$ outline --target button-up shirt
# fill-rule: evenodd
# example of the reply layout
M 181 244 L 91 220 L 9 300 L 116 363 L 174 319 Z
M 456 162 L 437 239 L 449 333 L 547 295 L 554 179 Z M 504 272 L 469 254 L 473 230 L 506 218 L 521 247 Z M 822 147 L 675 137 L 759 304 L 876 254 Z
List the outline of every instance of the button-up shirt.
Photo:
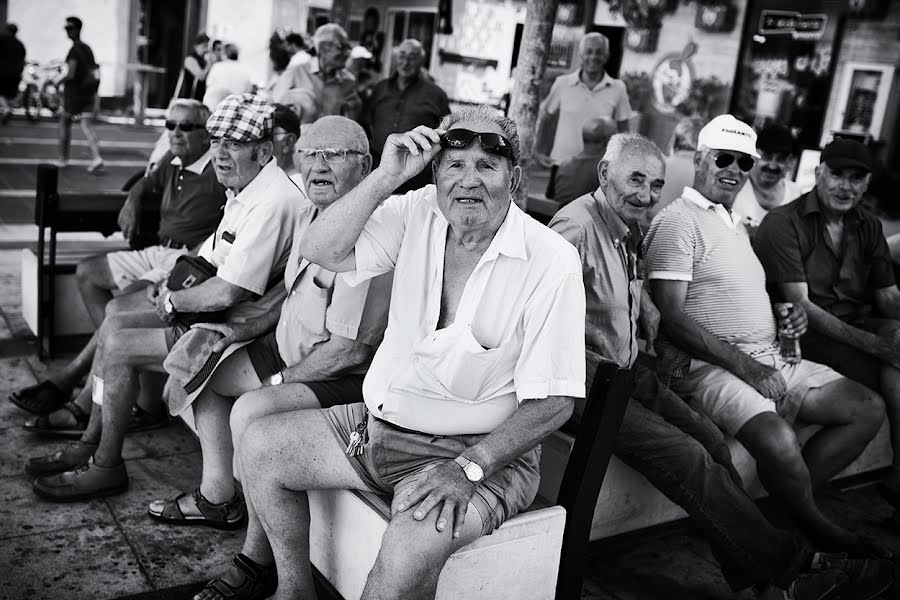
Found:
M 371 147 L 374 155 L 381 156 L 386 138 L 392 133 L 410 131 L 421 124 L 433 128 L 437 127 L 441 119 L 450 112 L 447 94 L 438 86 L 422 77 L 417 77 L 401 90 L 398 84 L 398 77 L 396 73 L 390 77 L 377 83 L 372 90 L 372 94 L 366 106 L 365 119 L 371 135 Z
M 613 361 L 626 368 L 630 367 L 638 357 L 637 329 L 642 283 L 637 274 L 637 251 L 640 233 L 634 234 L 612 208 L 602 191 L 598 189 L 594 193 L 582 196 L 561 209 L 548 225 L 573 245 L 580 254 L 586 298 L 586 317 L 585 336 L 588 355 L 588 380 L 592 380 L 598 358 Z
M 736 196 L 731 210 L 741 215 L 746 224 L 752 227 L 758 227 L 770 210 L 763 207 L 757 199 L 756 192 L 749 177 L 742 188 Z M 782 195 L 776 207 L 785 205 L 802 195 L 800 184 L 784 178 L 784 186 Z
M 390 300 L 391 274 L 385 274 L 355 286 L 350 286 L 333 272 L 311 263 L 299 254 L 299 242 L 319 210 L 305 197 L 299 213 L 291 251 L 285 270 L 285 284 L 287 295 L 283 303 L 276 331 L 276 340 L 280 356 L 286 365 L 292 366 L 300 363 L 320 344 L 328 341 L 335 335 L 363 343 L 374 348 L 380 344 L 386 325 Z M 361 374 L 366 372 L 367 364 L 361 364 L 351 372 Z
M 874 291 L 895 285 L 893 265 L 880 221 L 874 214 L 859 205 L 843 216 L 844 224 L 841 248 L 836 248 L 827 231 L 816 188 L 789 204 L 771 210 L 758 230 L 755 248 L 765 269 L 770 284 L 797 282 L 807 282 L 809 299 L 818 306 L 840 318 L 849 320 L 868 315 L 873 311 Z
M 585 397 L 584 331 L 585 297 L 578 254 L 570 244 L 511 204 L 503 223 L 464 286 L 453 325 L 438 330 L 445 249 L 449 224 L 437 204 L 434 185 L 389 199 L 370 217 L 355 247 L 356 271 L 345 275 L 352 285 L 391 270 L 395 271 L 388 327 L 364 382 L 364 399 L 373 414 L 403 427 L 437 434 L 488 433 L 507 419 L 523 400 L 556 396 Z M 445 356 L 429 355 L 430 344 L 458 335 Z
M 247 186 L 237 196 L 230 190 L 226 191 L 227 198 L 223 217 L 215 233 L 204 242 L 197 254 L 217 267 L 217 277 L 258 295 L 264 294 L 273 276 L 277 274 L 279 281 L 290 252 L 292 238 L 298 217 L 298 208 L 302 200 L 302 193 L 280 168 L 274 160 L 270 160 Z
M 581 70 L 572 73 L 561 75 L 555 80 L 541 108 L 547 115 L 559 115 L 550 156 L 557 164 L 583 151 L 582 126 L 588 120 L 594 118 L 611 118 L 616 121 L 626 120 L 633 116 L 625 84 L 605 73 L 603 79 L 592 87 L 588 87 L 580 78 Z

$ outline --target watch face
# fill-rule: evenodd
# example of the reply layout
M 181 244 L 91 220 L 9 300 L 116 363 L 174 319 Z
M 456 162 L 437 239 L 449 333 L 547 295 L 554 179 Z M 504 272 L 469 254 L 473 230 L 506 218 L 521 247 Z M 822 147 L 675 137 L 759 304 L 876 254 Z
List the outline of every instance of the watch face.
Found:
M 483 470 L 480 466 L 473 462 L 469 462 L 466 466 L 464 470 L 467 477 L 470 481 L 475 482 L 480 482 L 484 477 Z

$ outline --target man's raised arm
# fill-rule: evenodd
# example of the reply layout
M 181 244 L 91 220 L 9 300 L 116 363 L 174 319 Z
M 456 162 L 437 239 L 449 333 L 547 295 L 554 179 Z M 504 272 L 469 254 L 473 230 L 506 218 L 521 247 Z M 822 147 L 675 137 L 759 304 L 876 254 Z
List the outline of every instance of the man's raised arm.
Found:
M 356 270 L 354 247 L 368 219 L 379 205 L 400 185 L 425 169 L 440 149 L 440 137 L 442 130 L 420 126 L 411 131 L 401 134 L 392 134 L 387 138 L 380 165 L 356 187 L 324 210 L 311 224 L 300 243 L 300 253 L 310 261 L 334 272 L 345 272 Z

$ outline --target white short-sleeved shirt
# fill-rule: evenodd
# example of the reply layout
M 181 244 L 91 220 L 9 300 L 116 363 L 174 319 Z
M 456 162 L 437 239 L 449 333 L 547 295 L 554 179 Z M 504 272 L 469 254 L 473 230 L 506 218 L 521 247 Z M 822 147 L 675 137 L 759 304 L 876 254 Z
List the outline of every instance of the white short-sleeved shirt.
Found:
M 625 84 L 605 73 L 603 79 L 592 87 L 588 87 L 580 78 L 580 69 L 572 73 L 562 75 L 556 78 L 542 106 L 543 111 L 551 115 L 559 114 L 553 145 L 550 156 L 558 164 L 583 151 L 582 126 L 588 120 L 594 118 L 610 118 L 618 122 L 626 120 L 633 116 Z
M 431 186 L 390 198 L 372 214 L 355 246 L 356 271 L 343 275 L 353 285 L 385 272 L 395 270 L 387 330 L 366 377 L 363 390 L 366 403 L 374 415 L 403 427 L 440 435 L 490 432 L 506 420 L 523 400 L 555 396 L 585 397 L 584 325 L 585 297 L 579 257 L 573 246 L 511 204 L 506 218 L 467 282 L 453 324 L 437 331 L 439 315 L 448 222 L 437 206 L 435 186 Z
M 335 335 L 376 347 L 380 344 L 386 325 L 390 298 L 391 274 L 386 274 L 352 287 L 335 273 L 309 262 L 299 253 L 299 242 L 318 212 L 318 208 L 304 196 L 303 206 L 300 210 L 290 255 L 285 270 L 285 284 L 287 296 L 284 301 L 276 331 L 276 339 L 279 353 L 285 364 L 290 366 L 298 364 L 311 354 L 316 346 L 329 340 Z M 353 373 L 365 373 L 368 365 L 360 365 Z
M 732 210 L 742 216 L 745 223 L 753 227 L 758 227 L 770 210 L 760 205 L 757 199 L 752 183 L 748 177 L 744 185 L 738 193 L 732 206 Z M 790 180 L 784 179 L 784 193 L 777 206 L 782 206 L 789 203 L 803 194 L 800 185 Z
M 216 231 L 200 247 L 198 255 L 217 267 L 217 277 L 258 295 L 263 295 L 268 287 L 273 274 L 280 272 L 286 263 L 291 246 L 291 242 L 298 218 L 298 208 L 302 201 L 302 193 L 277 165 L 272 159 L 237 196 L 230 190 L 226 190 L 226 201 L 223 217 Z
M 235 60 L 228 59 L 212 64 L 206 79 L 206 91 L 202 103 L 212 110 L 229 95 L 248 92 L 252 90 L 253 84 L 244 66 Z

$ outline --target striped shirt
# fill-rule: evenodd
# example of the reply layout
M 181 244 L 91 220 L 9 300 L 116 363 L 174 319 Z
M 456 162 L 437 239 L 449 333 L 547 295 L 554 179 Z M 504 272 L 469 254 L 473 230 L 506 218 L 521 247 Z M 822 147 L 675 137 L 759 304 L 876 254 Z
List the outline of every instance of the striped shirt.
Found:
M 746 230 L 739 216 L 728 211 L 724 206 L 710 202 L 695 190 L 687 187 L 681 196 L 655 218 L 645 239 L 645 278 L 689 282 L 684 305 L 684 312 L 720 340 L 733 344 L 747 354 L 758 356 L 777 352 L 775 322 L 765 284 L 765 273 L 751 246 Z M 689 363 L 689 357 L 664 340 L 660 340 L 661 367 L 667 372 L 677 372 Z

